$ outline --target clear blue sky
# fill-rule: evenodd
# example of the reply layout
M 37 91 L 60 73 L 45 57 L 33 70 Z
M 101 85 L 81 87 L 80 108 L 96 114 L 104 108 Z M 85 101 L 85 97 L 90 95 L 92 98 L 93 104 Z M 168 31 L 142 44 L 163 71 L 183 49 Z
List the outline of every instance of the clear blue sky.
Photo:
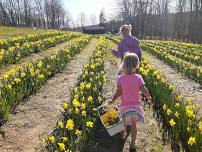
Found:
M 116 0 L 63 0 L 64 4 L 66 9 L 68 9 L 74 20 L 75 18 L 75 21 L 79 13 L 83 12 L 84 13 L 89 17 L 92 13 L 96 14 L 97 18 L 98 18 L 100 12 L 103 7 L 108 18 L 113 12 L 115 7 L 114 1 Z

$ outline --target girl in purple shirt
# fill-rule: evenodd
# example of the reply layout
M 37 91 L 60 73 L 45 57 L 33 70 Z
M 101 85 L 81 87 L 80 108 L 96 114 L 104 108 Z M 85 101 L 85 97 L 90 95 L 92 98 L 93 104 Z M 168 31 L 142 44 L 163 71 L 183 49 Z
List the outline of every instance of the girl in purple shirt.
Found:
M 128 52 L 134 53 L 138 56 L 140 61 L 141 61 L 142 56 L 142 52 L 139 44 L 139 40 L 135 37 L 131 35 L 132 26 L 130 25 L 123 25 L 122 27 L 121 25 L 120 32 L 123 37 L 123 39 L 118 45 L 118 50 L 116 51 L 117 50 L 112 50 L 112 54 L 117 57 L 122 59 L 123 59 L 125 53 Z

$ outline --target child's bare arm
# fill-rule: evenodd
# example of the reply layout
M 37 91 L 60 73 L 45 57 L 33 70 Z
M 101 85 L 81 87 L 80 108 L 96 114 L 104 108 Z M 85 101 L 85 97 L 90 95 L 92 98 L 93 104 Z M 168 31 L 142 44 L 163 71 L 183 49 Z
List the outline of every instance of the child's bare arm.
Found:
M 141 91 L 146 97 L 150 102 L 152 99 L 148 90 L 143 84 L 140 89 Z
M 113 99 L 107 104 L 112 104 L 122 95 L 121 86 L 117 86 L 117 88 L 116 92 L 113 97 Z

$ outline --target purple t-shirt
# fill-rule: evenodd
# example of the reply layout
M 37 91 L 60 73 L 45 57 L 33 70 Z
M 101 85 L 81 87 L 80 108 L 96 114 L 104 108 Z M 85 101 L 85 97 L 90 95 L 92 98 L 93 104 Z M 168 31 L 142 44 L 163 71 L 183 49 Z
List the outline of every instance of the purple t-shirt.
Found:
M 135 37 L 130 35 L 126 35 L 122 41 L 118 44 L 118 50 L 113 52 L 114 56 L 121 58 L 123 58 L 125 53 L 128 52 L 134 53 L 138 55 L 139 59 L 140 57 L 141 59 L 142 53 L 139 43 L 139 40 Z
M 140 93 L 140 87 L 145 84 L 145 83 L 141 75 L 137 74 L 134 74 L 130 75 L 122 75 L 118 77 L 117 81 L 117 85 L 121 87 L 122 92 L 121 99 L 121 106 L 128 106 L 139 105 L 141 104 Z

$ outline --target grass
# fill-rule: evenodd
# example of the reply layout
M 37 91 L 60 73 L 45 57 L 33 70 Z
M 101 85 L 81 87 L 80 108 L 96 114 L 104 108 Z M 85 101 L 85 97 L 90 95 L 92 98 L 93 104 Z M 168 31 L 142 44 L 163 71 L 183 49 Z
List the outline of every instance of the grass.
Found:
M 9 38 L 14 36 L 18 36 L 19 34 L 19 36 L 27 34 L 35 34 L 45 32 L 56 31 L 58 30 L 49 29 L 45 29 L 29 28 L 22 28 L 14 27 L 0 26 L 0 38 Z

